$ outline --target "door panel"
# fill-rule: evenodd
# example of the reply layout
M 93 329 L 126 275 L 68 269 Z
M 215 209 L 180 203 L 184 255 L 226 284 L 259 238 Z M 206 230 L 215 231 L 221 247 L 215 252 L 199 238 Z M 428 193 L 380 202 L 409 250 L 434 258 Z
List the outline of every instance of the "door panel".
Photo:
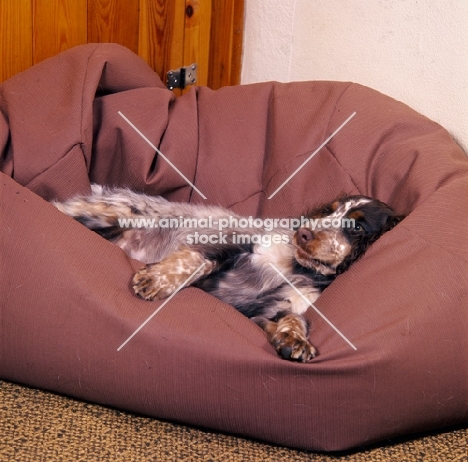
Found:
M 166 72 L 196 62 L 198 66 L 197 85 L 207 85 L 214 89 L 227 85 L 239 84 L 242 44 L 244 0 L 0 0 L 0 33 L 2 39 L 0 43 L 0 77 L 2 81 L 30 66 L 73 46 L 86 43 L 105 42 L 119 43 L 141 56 L 164 80 Z
M 60 52 L 77 45 L 87 43 L 86 22 L 87 0 L 63 0 L 59 1 L 39 0 L 32 0 L 33 47 L 33 63 L 35 64 Z
M 31 0 L 0 0 L 0 32 L 1 36 L 0 47 L 0 82 L 17 73 L 26 69 L 33 64 L 33 44 L 32 21 L 32 5 Z
M 118 43 L 128 48 L 138 54 L 139 16 L 139 0 L 127 0 L 123 1 L 107 0 L 87 0 L 87 25 L 88 43 L 100 43 L 107 42 Z

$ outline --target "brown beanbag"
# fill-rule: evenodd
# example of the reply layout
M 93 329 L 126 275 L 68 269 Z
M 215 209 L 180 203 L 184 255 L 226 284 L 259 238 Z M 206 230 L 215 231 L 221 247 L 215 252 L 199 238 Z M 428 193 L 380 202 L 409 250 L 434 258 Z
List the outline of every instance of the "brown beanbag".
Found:
M 176 100 L 141 59 L 118 45 L 87 45 L 65 52 L 1 84 L 1 261 L 0 378 L 155 417 L 255 438 L 285 446 L 317 450 L 341 450 L 401 435 L 468 421 L 468 250 L 467 241 L 468 159 L 443 128 L 393 99 L 357 84 L 333 82 L 265 83 L 212 90 L 198 87 Z M 296 364 L 278 358 L 261 329 L 229 306 L 193 287 L 182 290 L 118 352 L 118 348 L 162 303 L 143 301 L 132 294 L 130 280 L 140 263 L 129 259 L 122 251 L 55 209 L 46 201 L 88 191 L 90 182 L 131 188 L 175 200 L 220 204 L 248 216 L 291 217 L 342 192 L 370 195 L 388 203 L 407 218 L 373 245 L 365 256 L 325 291 L 316 305 L 357 348 L 356 352 L 311 309 L 312 338 L 322 354 L 310 364 Z M 206 201 L 118 115 L 121 110 L 206 197 Z M 355 111 L 355 115 L 272 199 L 267 198 Z

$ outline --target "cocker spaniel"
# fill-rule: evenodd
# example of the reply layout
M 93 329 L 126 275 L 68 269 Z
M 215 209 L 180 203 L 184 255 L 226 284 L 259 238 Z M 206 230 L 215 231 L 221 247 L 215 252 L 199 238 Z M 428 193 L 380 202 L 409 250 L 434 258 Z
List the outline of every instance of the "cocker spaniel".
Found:
M 303 314 L 333 280 L 363 255 L 367 248 L 384 233 L 394 227 L 403 217 L 398 215 L 387 205 L 377 200 L 360 195 L 344 196 L 308 212 L 296 219 L 264 219 L 241 217 L 222 207 L 170 202 L 159 196 L 150 196 L 123 189 L 108 188 L 92 184 L 92 194 L 54 203 L 57 208 L 120 247 L 131 257 L 147 264 L 134 275 L 133 288 L 136 294 L 146 300 L 165 299 L 186 284 L 197 287 L 233 306 L 264 329 L 271 343 L 282 358 L 303 363 L 312 359 L 319 353 L 309 341 L 309 325 Z

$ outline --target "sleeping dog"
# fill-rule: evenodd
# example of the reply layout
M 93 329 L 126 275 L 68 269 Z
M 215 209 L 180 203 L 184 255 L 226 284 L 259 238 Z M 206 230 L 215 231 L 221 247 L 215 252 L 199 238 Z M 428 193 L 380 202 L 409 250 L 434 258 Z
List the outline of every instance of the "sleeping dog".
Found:
M 147 264 L 134 275 L 133 288 L 136 294 L 146 300 L 165 299 L 186 284 L 197 287 L 231 305 L 265 329 L 269 340 L 282 358 L 306 363 L 318 354 L 308 339 L 309 326 L 304 314 L 307 309 L 336 277 L 348 269 L 376 239 L 392 228 L 403 218 L 382 202 L 363 196 L 343 196 L 328 204 L 307 212 L 301 219 L 291 220 L 286 227 L 280 219 L 265 221 L 269 226 L 261 226 L 258 219 L 242 217 L 220 207 L 169 202 L 160 196 L 150 196 L 133 192 L 127 189 L 115 189 L 92 185 L 92 195 L 75 197 L 67 201 L 53 203 L 57 208 L 120 247 L 131 257 Z

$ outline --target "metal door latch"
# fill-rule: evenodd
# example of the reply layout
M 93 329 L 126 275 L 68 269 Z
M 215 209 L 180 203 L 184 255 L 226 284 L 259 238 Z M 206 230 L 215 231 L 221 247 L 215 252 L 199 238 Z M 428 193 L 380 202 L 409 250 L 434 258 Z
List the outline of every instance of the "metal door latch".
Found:
M 196 83 L 197 77 L 197 63 L 192 64 L 175 70 L 170 70 L 167 74 L 167 78 L 166 85 L 168 89 L 172 90 L 176 88 L 184 89 L 187 86 Z

